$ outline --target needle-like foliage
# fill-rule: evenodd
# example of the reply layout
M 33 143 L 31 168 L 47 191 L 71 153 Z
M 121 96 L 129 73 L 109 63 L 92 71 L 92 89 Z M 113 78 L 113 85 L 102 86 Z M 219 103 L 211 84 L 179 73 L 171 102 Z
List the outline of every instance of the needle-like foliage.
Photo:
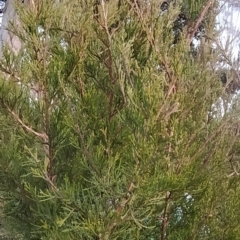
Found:
M 141 240 L 238 239 L 240 231 L 237 225 L 238 216 L 231 222 L 232 213 L 239 210 L 240 201 L 232 199 L 239 190 L 235 180 L 238 176 L 237 171 L 233 172 L 232 148 L 238 137 L 237 113 L 234 109 L 223 116 L 218 114 L 222 107 L 218 102 L 224 91 L 218 72 L 211 68 L 217 61 L 210 43 L 199 37 L 193 41 L 202 23 L 206 35 L 214 30 L 216 4 L 209 1 L 168 1 L 166 9 L 162 9 L 163 1 L 124 0 L 114 1 L 63 0 L 59 1 L 34 1 L 29 5 L 17 4 L 17 12 L 22 26 L 8 26 L 22 42 L 22 50 L 16 56 L 6 44 L 1 62 L 0 97 L 0 142 L 0 185 L 6 218 L 11 227 L 16 229 L 26 239 L 79 239 L 120 240 L 137 239 Z M 176 42 L 176 24 L 184 10 L 187 22 L 178 29 Z

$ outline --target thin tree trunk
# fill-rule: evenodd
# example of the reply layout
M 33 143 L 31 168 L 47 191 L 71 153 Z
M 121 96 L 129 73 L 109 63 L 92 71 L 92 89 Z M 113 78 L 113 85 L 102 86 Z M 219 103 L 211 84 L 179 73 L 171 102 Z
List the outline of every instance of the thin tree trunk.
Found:
M 4 57 L 3 56 L 3 47 L 7 45 L 16 55 L 18 53 L 21 47 L 21 43 L 19 38 L 10 31 L 9 32 L 9 27 L 11 22 L 15 24 L 20 27 L 20 23 L 17 15 L 15 10 L 14 3 L 15 5 L 15 0 L 7 0 L 5 8 L 3 13 L 1 29 L 0 30 L 0 58 Z

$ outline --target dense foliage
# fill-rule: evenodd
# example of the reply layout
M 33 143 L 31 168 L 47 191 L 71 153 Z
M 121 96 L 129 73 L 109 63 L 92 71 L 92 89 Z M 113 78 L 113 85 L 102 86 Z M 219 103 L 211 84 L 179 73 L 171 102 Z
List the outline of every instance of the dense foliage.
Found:
M 158 1 L 90 1 L 38 1 L 28 7 L 17 6 L 21 27 L 11 26 L 11 31 L 19 37 L 24 44 L 17 57 L 6 47 L 1 63 L 0 96 L 0 142 L 0 185 L 6 218 L 11 227 L 23 235 L 23 239 L 100 239 L 180 240 L 193 239 L 239 239 L 240 230 L 238 226 L 240 201 L 236 197 L 239 192 L 238 177 L 238 140 L 239 130 L 237 110 L 238 102 L 224 114 L 220 114 L 222 105 L 220 100 L 224 92 L 218 72 L 214 70 L 218 53 L 209 50 L 210 43 L 200 37 L 194 56 L 190 44 L 195 33 L 189 31 L 188 25 L 194 27 L 205 6 L 206 1 L 170 1 L 167 9 L 163 11 Z M 204 32 L 211 35 L 214 30 L 216 2 L 204 16 Z M 189 22 L 180 29 L 176 42 L 176 21 L 184 9 Z

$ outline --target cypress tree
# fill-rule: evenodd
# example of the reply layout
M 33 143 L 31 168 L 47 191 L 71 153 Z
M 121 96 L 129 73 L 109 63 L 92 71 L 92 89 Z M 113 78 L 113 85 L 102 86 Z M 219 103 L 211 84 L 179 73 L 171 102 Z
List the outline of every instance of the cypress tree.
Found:
M 27 239 L 95 239 L 104 240 L 139 239 L 160 240 L 211 239 L 237 239 L 240 235 L 237 225 L 238 216 L 233 216 L 233 212 L 239 209 L 239 201 L 233 199 L 238 192 L 237 171 L 233 173 L 239 131 L 236 109 L 229 110 L 224 116 L 219 113 L 222 107 L 220 100 L 224 90 L 217 71 L 212 68 L 217 62 L 216 54 L 211 49 L 211 44 L 206 41 L 199 32 L 211 33 L 214 29 L 216 3 L 201 1 L 168 1 L 160 3 L 156 1 L 91 1 L 37 1 L 27 5 L 15 4 L 20 26 L 10 24 L 9 29 L 22 43 L 21 49 L 14 53 L 9 44 L 5 45 L 1 61 L 0 96 L 1 122 L 0 171 L 1 179 L 0 188 L 3 196 L 4 212 L 9 225 Z M 199 45 L 194 43 L 194 39 L 200 41 Z

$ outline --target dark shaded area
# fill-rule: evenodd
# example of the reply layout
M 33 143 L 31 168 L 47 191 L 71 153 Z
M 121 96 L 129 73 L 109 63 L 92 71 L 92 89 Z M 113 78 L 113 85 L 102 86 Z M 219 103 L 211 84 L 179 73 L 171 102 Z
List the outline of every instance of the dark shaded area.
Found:
M 240 90 L 240 86 L 239 75 L 240 74 L 235 71 L 230 69 L 231 70 L 229 70 L 225 69 L 227 70 L 222 70 L 219 74 L 220 80 L 225 88 L 226 93 L 230 94 L 234 94 L 238 91 Z
M 173 25 L 174 40 L 173 44 L 177 44 L 181 38 L 181 34 L 183 31 L 184 27 L 186 27 L 191 24 L 189 23 L 193 20 L 190 20 L 190 18 L 185 12 L 184 8 L 182 6 L 182 10 L 181 12 L 178 16 Z M 199 26 L 195 34 L 194 33 L 194 38 L 195 40 L 199 40 L 205 33 L 204 21 Z M 163 13 L 167 11 L 169 7 L 172 0 L 167 0 L 169 1 L 165 1 L 161 4 L 160 8 Z

